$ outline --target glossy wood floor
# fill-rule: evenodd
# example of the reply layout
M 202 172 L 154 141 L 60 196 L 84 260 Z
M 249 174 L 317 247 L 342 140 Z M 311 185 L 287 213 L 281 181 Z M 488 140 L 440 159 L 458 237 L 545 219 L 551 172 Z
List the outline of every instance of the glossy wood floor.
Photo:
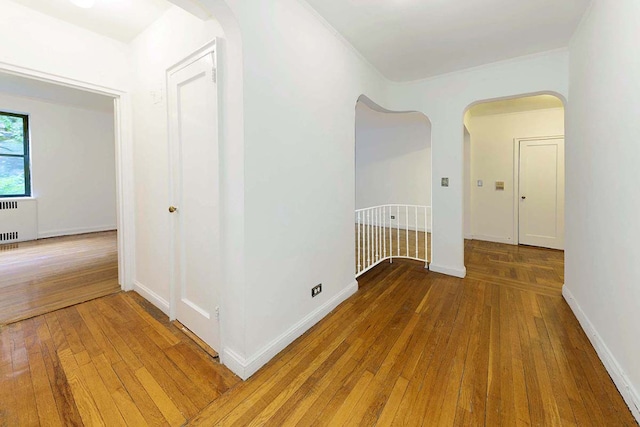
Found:
M 257 426 L 419 425 L 432 426 L 468 425 L 473 426 L 524 425 L 636 426 L 632 416 L 561 295 L 563 279 L 563 252 L 468 241 L 466 263 L 470 278 L 461 280 L 426 271 L 420 262 L 395 260 L 393 264 L 383 263 L 360 279 L 360 291 L 288 348 L 250 379 L 215 401 L 192 421 L 193 425 Z
M 160 312 L 133 292 L 107 296 L 0 328 L 0 426 L 66 425 L 107 426 L 181 425 L 240 380 L 201 349 L 175 326 Z
M 118 277 L 116 231 L 45 239 L 28 242 L 0 245 L 0 325 L 31 317 L 119 291 Z
M 439 426 L 460 425 L 546 425 L 614 426 L 637 425 L 560 293 L 563 279 L 563 252 L 480 242 L 467 242 L 466 259 L 469 277 L 463 280 L 428 272 L 420 262 L 396 260 L 393 264 L 384 263 L 361 278 L 359 291 L 247 381 L 242 383 L 167 322 L 164 316 L 135 294 L 118 294 L 0 328 L 0 425 L 79 424 L 181 425 L 186 419 L 192 425 L 258 426 L 411 425 Z

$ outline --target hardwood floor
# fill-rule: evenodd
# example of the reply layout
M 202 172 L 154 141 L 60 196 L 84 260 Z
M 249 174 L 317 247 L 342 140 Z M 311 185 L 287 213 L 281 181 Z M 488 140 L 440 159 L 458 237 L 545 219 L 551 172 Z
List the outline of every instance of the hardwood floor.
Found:
M 115 294 L 2 327 L 0 333 L 0 426 L 60 425 L 111 426 L 118 425 L 165 425 L 180 426 L 240 380 L 206 353 L 169 321 L 164 315 L 135 293 Z
M 636 423 L 562 296 L 563 252 L 473 241 L 466 244 L 467 279 L 457 279 L 427 271 L 421 262 L 401 260 L 382 264 L 360 278 L 360 291 L 302 336 L 245 383 L 238 380 L 166 320 L 165 316 L 134 293 L 113 295 L 0 328 L 0 425 L 77 424 L 181 425 L 186 421 L 192 425 L 259 426 L 410 425 L 541 425 L 630 426 Z
M 462 280 L 426 271 L 421 262 L 394 260 L 393 264 L 384 263 L 360 278 L 360 291 L 290 346 L 250 379 L 213 402 L 192 421 L 192 425 L 255 426 L 412 425 L 440 426 L 459 425 L 555 425 L 614 426 L 637 425 L 575 318 L 561 296 L 563 252 L 473 241 L 467 242 L 467 265 L 469 278 Z
M 34 241 L 0 245 L 0 325 L 28 318 L 119 291 L 118 277 L 116 231 L 45 239 Z

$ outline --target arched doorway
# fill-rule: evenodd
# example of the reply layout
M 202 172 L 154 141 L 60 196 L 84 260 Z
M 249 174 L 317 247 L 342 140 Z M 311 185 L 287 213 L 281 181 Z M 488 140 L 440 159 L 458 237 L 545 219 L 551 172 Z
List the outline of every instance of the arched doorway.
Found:
M 392 112 L 384 110 L 364 96 L 356 103 L 355 172 L 355 205 L 356 277 L 371 269 L 381 262 L 395 258 L 407 258 L 424 262 L 427 266 L 430 259 L 431 199 L 431 123 L 424 114 L 417 112 Z
M 465 237 L 468 247 L 470 241 L 480 241 L 516 245 L 526 245 L 563 250 L 564 243 L 564 102 L 558 96 L 550 94 L 534 94 L 518 97 L 477 102 L 469 106 L 464 115 L 464 128 L 469 134 L 468 141 L 465 145 Z

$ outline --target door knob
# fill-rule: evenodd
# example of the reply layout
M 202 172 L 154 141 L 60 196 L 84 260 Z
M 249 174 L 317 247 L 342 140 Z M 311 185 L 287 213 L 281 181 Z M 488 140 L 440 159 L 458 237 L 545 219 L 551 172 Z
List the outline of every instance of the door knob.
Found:
M 177 208 L 173 206 L 170 206 L 168 209 L 170 213 L 173 213 L 177 211 Z
M 526 199 L 526 196 L 521 196 L 521 199 L 524 200 Z

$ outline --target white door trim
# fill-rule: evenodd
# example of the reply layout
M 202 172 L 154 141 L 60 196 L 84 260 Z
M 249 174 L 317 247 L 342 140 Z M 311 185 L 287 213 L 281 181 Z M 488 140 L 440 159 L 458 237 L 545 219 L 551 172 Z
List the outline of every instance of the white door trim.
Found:
M 217 62 L 218 62 L 216 45 L 218 39 L 214 39 L 176 63 L 167 69 L 165 79 L 165 92 L 168 96 L 170 90 L 169 81 L 171 75 L 206 55 L 213 53 L 214 65 L 217 69 Z M 176 315 L 177 295 L 176 288 L 179 278 L 176 277 L 175 264 L 175 252 L 176 243 L 175 238 L 177 225 L 175 221 L 171 221 L 170 230 L 169 248 L 171 257 L 170 266 L 169 319 L 172 321 L 176 319 Z M 170 106 L 167 102 L 167 122 L 168 144 L 169 150 L 171 151 L 174 143 L 170 127 L 172 122 Z M 167 206 L 171 205 L 175 199 L 173 180 L 169 179 L 169 202 Z M 170 151 L 168 172 L 170 177 L 174 177 L 175 173 L 171 152 Z M 218 304 L 220 312 L 223 311 L 221 299 Z
M 37 70 L 0 62 L 0 72 L 86 91 L 112 97 L 114 101 L 114 120 L 116 179 L 117 217 L 118 276 L 118 280 L 122 290 L 126 291 L 133 290 L 135 261 L 135 222 L 134 199 L 133 144 L 131 114 L 131 96 L 127 91 L 103 86 Z
M 513 234 L 514 238 L 513 243 L 515 245 L 519 245 L 519 208 L 520 204 L 519 200 L 520 188 L 519 182 L 520 172 L 520 142 L 551 140 L 565 140 L 565 135 L 552 135 L 554 136 L 538 137 L 514 138 L 513 161 L 513 207 L 514 205 L 513 214 Z

